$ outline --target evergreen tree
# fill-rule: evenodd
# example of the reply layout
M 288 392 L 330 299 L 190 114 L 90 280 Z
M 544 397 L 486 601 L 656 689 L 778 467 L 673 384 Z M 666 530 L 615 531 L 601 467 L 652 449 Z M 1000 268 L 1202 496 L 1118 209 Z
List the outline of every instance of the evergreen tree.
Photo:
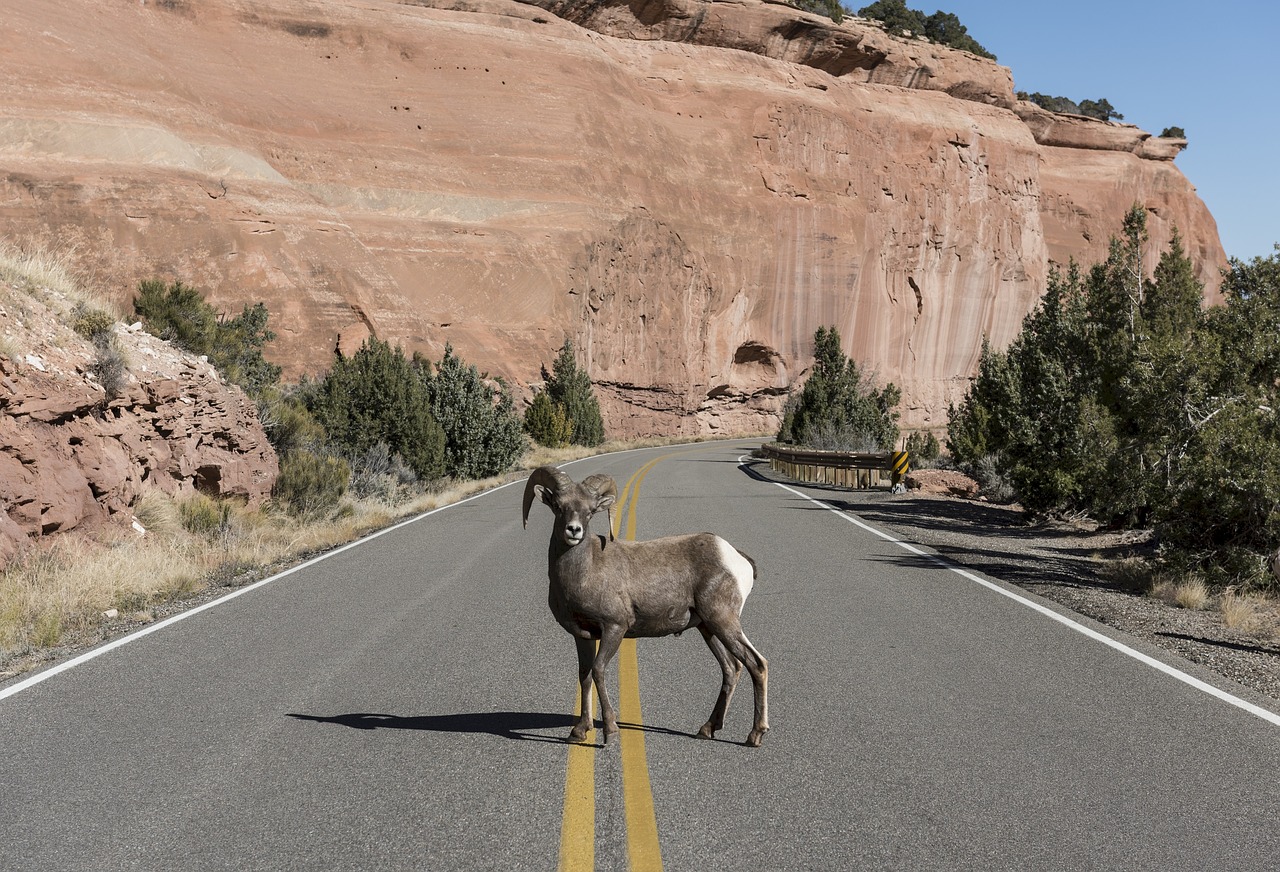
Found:
M 1267 586 L 1276 584 L 1265 562 L 1280 546 L 1280 346 L 1274 338 L 1280 334 L 1280 245 L 1274 255 L 1245 262 L 1232 259 L 1221 287 L 1227 303 L 1206 312 L 1194 345 L 1202 384 L 1199 390 L 1189 390 L 1177 414 L 1182 421 L 1181 463 L 1175 468 L 1167 499 L 1155 511 L 1156 530 L 1175 557 L 1220 583 Z
M 160 280 L 147 280 L 140 283 L 138 296 L 134 299 L 134 309 L 150 333 L 172 342 L 192 354 L 206 356 L 225 378 L 244 389 L 249 395 L 259 399 L 265 391 L 279 383 L 281 368 L 264 359 L 263 348 L 276 337 L 268 327 L 269 314 L 264 304 L 244 305 L 241 314 L 223 324 L 219 322 L 217 313 L 198 290 L 179 281 L 167 286 Z
M 134 299 L 134 309 L 148 331 L 194 354 L 208 355 L 216 343 L 217 325 L 216 312 L 197 289 L 178 281 L 168 286 L 161 280 L 146 280 L 140 283 L 138 296 Z
M 337 352 L 331 370 L 307 393 L 308 407 L 333 441 L 349 454 L 358 456 L 372 451 L 381 443 L 400 456 L 422 481 L 433 481 L 445 473 L 445 433 L 431 414 L 431 396 L 413 364 L 405 358 L 400 348 L 371 337 L 349 358 Z
M 506 472 L 524 449 L 520 419 L 515 415 L 513 399 L 500 381 L 496 387 L 489 384 L 474 366 L 464 363 L 454 352 L 451 345 L 446 345 L 442 360 L 436 365 L 434 374 L 421 356 L 415 356 L 415 367 L 428 393 L 432 416 L 443 430 L 445 438 L 445 473 L 465 480 L 483 478 Z
M 1125 217 L 1121 236 L 1112 241 L 1107 259 L 1093 267 L 1084 281 L 1074 267 L 1066 278 L 1054 272 L 1045 296 L 1005 353 L 984 346 L 979 372 L 962 402 L 951 409 L 947 432 L 954 457 L 968 465 L 993 454 L 1026 508 L 1036 513 L 1081 512 L 1113 525 L 1154 525 L 1166 560 L 1222 584 L 1274 585 L 1265 561 L 1280 545 L 1280 344 L 1280 253 L 1248 264 L 1233 260 L 1222 282 L 1226 305 L 1203 311 L 1203 289 L 1177 232 L 1147 279 L 1141 258 L 1146 239 L 1145 211 L 1136 206 Z
M 880 21 L 888 32 L 896 34 L 912 33 L 921 35 L 925 29 L 925 14 L 907 7 L 905 0 L 877 0 L 872 3 L 859 9 L 858 16 L 864 18 Z
M 897 443 L 898 435 L 896 407 L 901 397 L 901 390 L 891 383 L 878 390 L 870 384 L 855 362 L 844 354 L 839 333 L 835 328 L 819 327 L 814 336 L 814 367 L 799 395 L 789 400 L 778 436 L 779 440 L 819 448 L 846 450 L 889 450 Z
M 987 50 L 972 37 L 956 15 L 938 10 L 928 17 L 921 11 L 907 7 L 905 0 L 876 0 L 876 2 L 861 8 L 857 13 L 859 17 L 880 21 L 889 33 L 900 35 L 908 34 L 925 36 L 936 43 L 967 51 L 996 61 L 996 56 Z
M 831 19 L 834 23 L 838 24 L 842 22 L 846 13 L 845 9 L 839 0 L 791 0 L 792 4 L 802 10 L 825 16 Z
M 216 344 L 209 358 L 229 380 L 240 386 L 251 396 L 261 396 L 263 392 L 279 383 L 283 368 L 266 360 L 262 352 L 265 345 L 276 338 L 276 334 L 268 328 L 269 313 L 264 304 L 260 302 L 251 306 L 245 305 L 240 315 L 218 326 Z
M 593 391 L 591 379 L 585 370 L 578 367 L 572 341 L 567 338 L 549 374 L 544 366 L 541 372 L 545 385 L 545 390 L 552 402 L 563 407 L 572 427 L 572 442 L 579 445 L 594 446 L 604 442 L 604 426 L 598 403 Z
M 524 416 L 524 429 L 538 444 L 552 448 L 560 448 L 570 444 L 573 433 L 573 425 L 563 406 L 554 402 L 546 391 L 539 391 L 534 397 Z

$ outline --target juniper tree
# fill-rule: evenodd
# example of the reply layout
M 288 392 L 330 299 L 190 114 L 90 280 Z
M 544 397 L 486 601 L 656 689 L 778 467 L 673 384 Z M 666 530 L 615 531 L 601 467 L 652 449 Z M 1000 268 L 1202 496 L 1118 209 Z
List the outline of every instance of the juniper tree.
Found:
M 590 377 L 586 371 L 578 366 L 572 340 L 566 339 L 549 373 L 544 366 L 541 371 L 545 386 L 545 390 L 552 402 L 561 406 L 572 425 L 571 443 L 586 446 L 596 446 L 605 440 L 604 427 L 599 405 L 594 393 Z
M 897 408 L 902 393 L 892 382 L 879 389 L 874 387 L 855 362 L 845 356 L 837 329 L 822 326 L 814 333 L 814 367 L 801 392 L 787 403 L 778 439 L 814 447 L 850 450 L 889 450 L 898 441 Z
M 508 470 L 525 447 L 520 424 L 510 393 L 502 382 L 490 383 L 474 365 L 467 364 L 455 354 L 451 345 L 446 345 L 443 357 L 433 371 L 420 356 L 415 356 L 415 366 L 429 397 L 431 414 L 443 430 L 445 438 L 445 474 L 466 479 L 476 479 L 496 475 Z
M 371 336 L 350 358 L 336 351 L 330 371 L 312 387 L 306 398 L 309 409 L 324 428 L 329 438 L 349 455 L 363 455 L 381 443 L 400 456 L 422 481 L 433 481 L 445 473 L 445 433 L 431 413 L 431 397 L 415 366 L 406 358 L 400 349 Z

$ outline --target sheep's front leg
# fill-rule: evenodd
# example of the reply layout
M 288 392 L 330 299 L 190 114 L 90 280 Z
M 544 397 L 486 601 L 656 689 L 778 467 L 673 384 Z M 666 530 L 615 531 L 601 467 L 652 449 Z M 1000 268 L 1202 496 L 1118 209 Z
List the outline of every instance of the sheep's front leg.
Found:
M 593 725 L 591 689 L 592 677 L 592 669 L 596 654 L 596 644 L 593 639 L 575 638 L 578 660 L 578 672 L 581 706 L 578 721 L 572 729 L 569 738 L 572 742 L 583 742 Z
M 592 675 L 600 703 L 604 734 L 602 744 L 607 744 L 610 738 L 618 733 L 617 714 L 605 685 L 605 677 L 609 663 L 619 650 L 625 631 L 620 627 L 604 627 L 592 669 Z

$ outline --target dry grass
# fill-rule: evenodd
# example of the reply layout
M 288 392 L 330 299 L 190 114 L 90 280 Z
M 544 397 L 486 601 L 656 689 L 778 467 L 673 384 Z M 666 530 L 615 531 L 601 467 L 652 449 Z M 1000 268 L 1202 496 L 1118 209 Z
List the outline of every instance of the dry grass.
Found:
M 38 248 L 22 248 L 0 239 L 0 284 L 9 285 L 12 289 L 27 295 L 36 297 L 69 320 L 77 306 L 94 308 L 105 311 L 118 321 L 124 316 L 118 305 L 89 290 L 68 265 L 71 259 L 70 254 L 61 254 Z
M 1280 600 L 1274 597 L 1257 593 L 1241 593 L 1229 588 L 1219 597 L 1218 608 L 1224 625 L 1241 633 L 1262 639 L 1280 638 Z
M 1186 578 L 1181 580 L 1162 579 L 1155 581 L 1150 591 L 1151 595 L 1172 605 L 1192 610 L 1202 610 L 1208 607 L 1211 599 L 1209 589 L 1203 581 L 1197 578 Z
M 313 554 L 346 544 L 401 520 L 444 506 L 522 476 L 520 471 L 501 477 L 451 484 L 441 490 L 419 495 L 394 506 L 380 500 L 347 500 L 330 516 L 302 520 L 271 509 L 250 510 L 233 503 L 219 503 L 200 495 L 178 499 L 154 491 L 141 498 L 133 511 L 146 532 L 143 536 L 127 528 L 101 539 L 61 535 L 48 547 L 30 549 L 0 573 L 0 679 L 32 667 L 55 654 L 50 649 L 96 643 L 106 635 L 152 621 L 181 601 L 217 585 L 239 585 L 264 577 Z M 674 439 L 608 443 L 595 449 L 530 450 L 520 464 L 521 469 L 560 463 L 610 451 L 681 443 Z

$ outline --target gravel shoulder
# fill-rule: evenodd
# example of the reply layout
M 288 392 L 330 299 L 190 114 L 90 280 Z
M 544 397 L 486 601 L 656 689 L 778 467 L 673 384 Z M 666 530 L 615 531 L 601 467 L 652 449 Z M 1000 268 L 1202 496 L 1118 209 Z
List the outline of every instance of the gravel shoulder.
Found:
M 1280 639 L 1274 632 L 1252 635 L 1225 626 L 1217 610 L 1195 610 L 1177 607 L 1157 598 L 1122 588 L 1106 571 L 1108 563 L 1149 550 L 1144 534 L 1131 532 L 1091 532 L 1060 525 L 1029 525 L 1020 509 L 945 495 L 913 492 L 894 496 L 885 490 L 854 491 L 805 483 L 805 489 L 825 491 L 824 500 L 908 541 L 923 545 L 961 566 L 1014 585 L 1155 648 L 1172 652 L 1200 668 L 1232 680 L 1260 697 L 1256 700 L 1273 709 L 1280 709 Z M 769 480 L 790 481 L 761 463 L 753 471 Z

